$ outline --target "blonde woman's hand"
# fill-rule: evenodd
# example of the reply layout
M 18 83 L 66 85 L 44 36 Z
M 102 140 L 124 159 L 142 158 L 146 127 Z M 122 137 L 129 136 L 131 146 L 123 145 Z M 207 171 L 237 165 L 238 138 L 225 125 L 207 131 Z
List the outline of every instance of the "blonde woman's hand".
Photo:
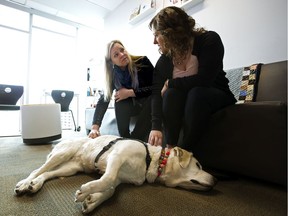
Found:
M 88 137 L 93 139 L 101 135 L 99 129 L 100 127 L 97 125 L 92 125 L 90 133 L 89 132 Z
M 133 89 L 130 89 L 123 88 L 119 89 L 119 90 L 115 92 L 114 98 L 116 102 L 126 99 L 130 97 L 135 97 L 135 93 L 134 93 Z
M 97 130 L 91 130 L 88 136 L 88 137 L 93 139 L 101 135 L 99 131 Z
M 156 130 L 152 130 L 149 135 L 148 143 L 152 144 L 150 145 L 158 146 L 162 146 L 163 136 L 161 131 Z

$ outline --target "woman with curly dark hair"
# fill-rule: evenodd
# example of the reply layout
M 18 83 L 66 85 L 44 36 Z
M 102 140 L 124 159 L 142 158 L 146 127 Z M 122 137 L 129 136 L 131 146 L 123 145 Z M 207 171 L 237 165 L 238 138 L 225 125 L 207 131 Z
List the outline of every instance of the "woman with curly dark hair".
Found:
M 195 20 L 180 8 L 172 6 L 163 9 L 150 21 L 149 28 L 153 31 L 154 37 L 154 44 L 159 45 L 159 51 L 162 55 L 157 62 L 155 68 L 153 81 L 152 102 L 152 129 L 149 136 L 149 142 L 153 145 L 162 145 L 163 140 L 162 129 L 164 125 L 165 138 L 164 142 L 169 148 L 179 144 L 179 134 L 183 127 L 183 138 L 180 146 L 187 150 L 193 151 L 193 145 L 199 141 L 207 125 L 212 114 L 219 110 L 236 102 L 234 96 L 230 90 L 228 85 L 228 81 L 223 70 L 223 64 L 224 48 L 220 37 L 215 31 L 208 31 L 203 28 L 197 28 Z

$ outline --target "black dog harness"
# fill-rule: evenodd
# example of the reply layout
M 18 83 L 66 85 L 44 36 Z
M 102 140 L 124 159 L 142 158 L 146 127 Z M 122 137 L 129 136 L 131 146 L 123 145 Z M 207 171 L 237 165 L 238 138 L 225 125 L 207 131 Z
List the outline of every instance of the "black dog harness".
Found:
M 148 148 L 147 143 L 144 142 L 140 140 L 127 138 L 119 137 L 121 138 L 117 138 L 114 140 L 110 141 L 108 145 L 104 146 L 103 148 L 96 157 L 94 163 L 94 164 L 97 170 L 97 166 L 96 165 L 101 156 L 115 144 L 119 141 L 122 140 L 134 140 L 140 142 L 145 146 L 146 152 L 146 170 L 148 170 L 151 160 L 151 159 Z

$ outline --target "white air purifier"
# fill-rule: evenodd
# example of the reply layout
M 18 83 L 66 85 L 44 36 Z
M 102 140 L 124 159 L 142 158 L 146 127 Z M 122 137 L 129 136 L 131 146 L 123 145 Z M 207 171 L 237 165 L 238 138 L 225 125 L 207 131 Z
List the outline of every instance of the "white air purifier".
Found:
M 23 105 L 20 107 L 21 113 L 21 131 L 23 142 L 27 144 L 44 144 L 51 141 L 59 139 L 62 137 L 61 118 L 61 109 L 60 104 L 35 104 Z

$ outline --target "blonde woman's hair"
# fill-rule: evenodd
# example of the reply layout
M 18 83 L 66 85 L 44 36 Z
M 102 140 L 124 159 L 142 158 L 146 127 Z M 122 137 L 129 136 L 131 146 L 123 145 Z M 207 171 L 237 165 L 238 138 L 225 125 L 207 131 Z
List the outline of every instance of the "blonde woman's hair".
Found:
M 113 91 L 113 77 L 114 79 L 113 69 L 114 65 L 111 59 L 111 50 L 114 46 L 117 43 L 124 47 L 125 50 L 125 48 L 121 41 L 117 40 L 113 40 L 107 44 L 107 47 L 105 57 L 105 73 L 106 79 L 104 93 L 106 102 L 107 101 L 111 99 Z M 137 68 L 139 66 L 141 66 L 136 62 L 139 60 L 144 57 L 142 56 L 138 56 L 130 55 L 128 52 L 128 57 L 129 61 L 128 66 L 128 70 L 131 76 L 133 89 L 138 87 Z

